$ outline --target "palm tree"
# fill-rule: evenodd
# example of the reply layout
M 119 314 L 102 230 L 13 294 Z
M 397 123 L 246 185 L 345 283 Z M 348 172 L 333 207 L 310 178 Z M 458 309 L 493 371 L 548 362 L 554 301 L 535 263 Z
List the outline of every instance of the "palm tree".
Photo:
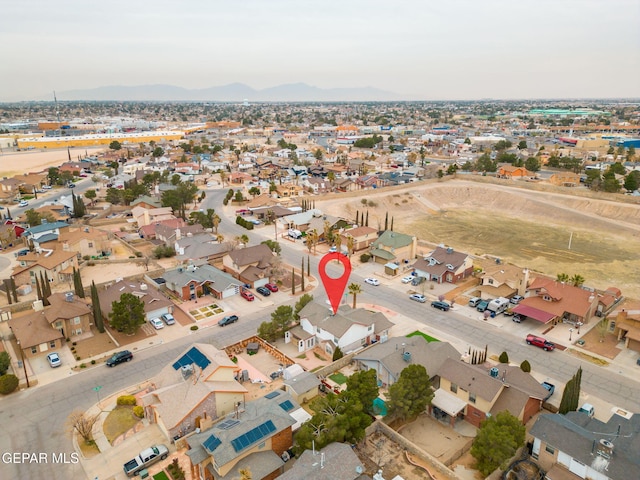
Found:
M 352 308 L 355 309 L 356 305 L 357 295 L 363 292 L 360 285 L 356 283 L 350 283 L 348 287 L 349 294 L 354 296 L 353 297 L 353 301 Z
M 565 273 L 559 273 L 561 274 L 557 274 L 557 281 L 560 282 L 564 283 L 569 281 L 569 275 Z
M 583 284 L 585 280 L 585 278 L 578 274 L 574 274 L 570 279 L 569 281 L 575 286 L 577 287 L 581 287 Z
M 218 233 L 218 227 L 220 223 L 221 219 L 218 215 L 214 213 L 212 217 L 212 223 L 216 236 Z
M 354 237 L 350 235 L 347 235 L 347 251 L 349 256 L 351 256 L 352 255 L 354 251 L 355 241 Z

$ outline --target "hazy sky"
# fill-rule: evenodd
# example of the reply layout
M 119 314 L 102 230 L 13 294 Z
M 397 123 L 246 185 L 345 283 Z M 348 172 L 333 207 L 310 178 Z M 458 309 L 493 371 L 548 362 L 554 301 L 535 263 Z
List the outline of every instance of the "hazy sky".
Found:
M 52 92 L 112 85 L 170 84 L 187 88 L 202 88 L 240 82 L 258 89 L 286 83 L 304 82 L 321 88 L 373 86 L 411 98 L 434 99 L 640 97 L 640 0 L 321 0 L 107 0 L 22 0 L 2 3 L 0 17 L 0 101 L 34 99 Z

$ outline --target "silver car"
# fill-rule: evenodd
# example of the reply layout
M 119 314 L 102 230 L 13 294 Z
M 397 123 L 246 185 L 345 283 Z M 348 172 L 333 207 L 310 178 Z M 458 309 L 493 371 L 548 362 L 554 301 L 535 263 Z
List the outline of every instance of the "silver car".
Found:
M 175 319 L 172 314 L 168 313 L 164 313 L 166 314 L 161 315 L 161 318 L 167 326 L 175 324 Z

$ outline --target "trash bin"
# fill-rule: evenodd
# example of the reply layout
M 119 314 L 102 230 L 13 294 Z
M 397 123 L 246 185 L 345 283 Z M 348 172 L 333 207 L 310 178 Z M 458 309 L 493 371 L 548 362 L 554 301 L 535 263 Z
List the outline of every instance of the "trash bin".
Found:
M 144 469 L 139 472 L 140 479 L 144 479 L 149 477 L 149 473 L 147 469 Z

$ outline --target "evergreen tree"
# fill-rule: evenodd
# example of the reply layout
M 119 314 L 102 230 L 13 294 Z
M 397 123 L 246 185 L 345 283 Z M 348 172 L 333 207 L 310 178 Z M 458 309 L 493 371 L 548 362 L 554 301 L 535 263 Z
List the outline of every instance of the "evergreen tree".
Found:
M 11 292 L 13 297 L 14 303 L 18 303 L 18 299 L 17 290 L 14 278 L 11 278 Z
M 85 297 L 84 293 L 84 289 L 82 285 L 82 279 L 81 281 L 80 271 L 73 267 L 73 280 L 75 293 L 78 297 L 83 298 Z
M 525 360 L 521 363 L 520 367 L 523 372 L 528 373 L 531 371 L 531 367 L 530 363 L 526 360 Z
M 369 213 L 367 209 L 366 213 L 365 226 L 369 227 Z
M 429 377 L 424 366 L 417 364 L 411 364 L 403 369 L 397 382 L 390 386 L 388 396 L 388 411 L 390 418 L 396 418 L 402 420 L 415 417 L 424 411 L 427 405 L 431 403 L 434 393 L 429 380 Z
M 94 281 L 92 281 L 91 290 L 91 295 L 92 307 L 94 319 L 94 323 L 96 327 L 100 333 L 104 333 L 105 330 L 104 325 L 104 321 L 100 307 L 98 291 Z
M 42 300 L 42 293 L 39 280 L 38 280 L 37 276 L 35 277 L 36 281 L 36 288 L 37 298 L 38 300 Z
M 145 324 L 145 319 L 144 302 L 133 294 L 129 293 L 123 293 L 118 301 L 112 302 L 112 311 L 110 314 L 110 323 L 112 327 L 126 334 L 135 334 L 140 326 Z
M 384 231 L 387 231 L 388 229 L 388 210 L 385 215 L 385 218 Z
M 524 445 L 525 439 L 525 427 L 519 419 L 506 410 L 488 418 L 482 422 L 472 446 L 471 451 L 472 456 L 477 460 L 477 468 L 482 473 L 483 478 L 487 476 L 498 468 L 503 467 L 506 462 L 513 457 L 517 450 Z
M 8 304 L 12 304 L 12 300 L 10 288 L 10 279 L 4 279 L 3 282 L 4 282 L 4 286 L 7 297 L 7 300 Z
M 301 261 L 301 292 L 305 293 L 304 292 L 305 288 L 304 271 L 304 258 L 302 258 Z
M 291 280 L 292 284 L 291 288 L 292 290 L 292 295 L 295 295 L 295 271 L 296 270 L 292 269 L 292 276 Z
M 310 276 L 310 258 L 311 257 L 307 256 L 307 276 Z
M 506 351 L 504 351 L 500 354 L 499 358 L 499 362 L 504 364 L 508 364 L 509 362 L 509 360 L 508 355 Z
M 394 231 L 394 217 L 392 216 L 391 220 L 391 224 L 390 229 L 392 231 Z

